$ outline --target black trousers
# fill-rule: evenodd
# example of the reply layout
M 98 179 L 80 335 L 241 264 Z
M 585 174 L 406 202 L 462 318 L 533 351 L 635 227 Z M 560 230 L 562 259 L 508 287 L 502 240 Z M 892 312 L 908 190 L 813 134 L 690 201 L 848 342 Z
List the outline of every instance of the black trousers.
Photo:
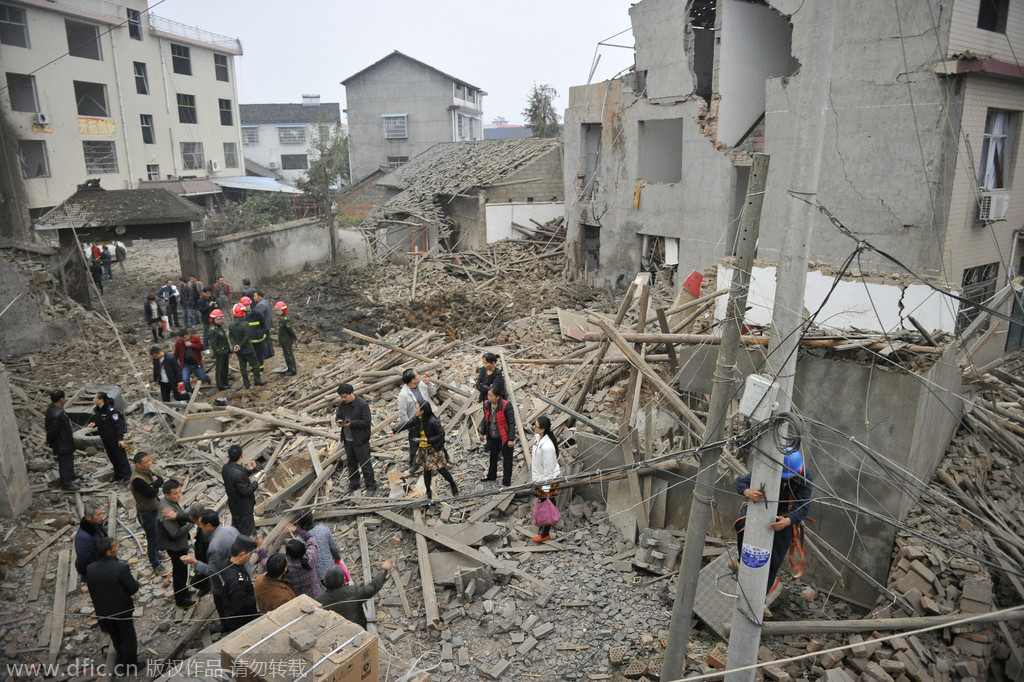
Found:
M 169 324 L 172 324 L 176 327 L 181 327 L 178 314 L 178 308 L 177 304 L 173 299 L 169 299 L 167 306 L 167 315 Z
M 497 478 L 497 465 L 499 457 L 501 458 L 503 463 L 502 476 L 502 485 L 506 487 L 511 485 L 512 472 L 513 468 L 513 447 L 511 442 L 504 445 L 497 439 L 493 439 L 488 436 L 486 440 L 486 448 L 489 453 L 489 466 L 487 478 L 493 480 Z
M 181 557 L 187 554 L 187 550 L 179 550 L 167 549 L 166 552 L 170 559 L 172 567 L 172 587 L 175 604 L 182 605 L 188 601 L 187 590 L 188 592 L 188 566 L 181 561 Z
M 179 392 L 176 384 L 160 382 L 161 399 L 164 403 L 170 401 L 173 393 L 174 399 L 179 401 L 184 400 L 188 400 L 189 395 Z
M 137 637 L 131 612 L 129 612 L 118 618 L 99 618 L 100 628 L 110 636 L 117 655 L 116 664 L 121 665 L 128 665 L 137 663 Z
M 237 529 L 242 536 L 250 536 L 255 535 L 256 529 L 254 517 L 254 514 L 251 510 L 249 513 L 242 515 L 236 515 L 232 512 L 232 521 L 231 525 Z
M 458 488 L 453 477 L 447 468 L 445 467 L 436 470 L 449 484 L 451 488 L 453 497 L 459 494 Z M 426 468 L 423 472 L 427 498 L 432 500 L 432 493 L 431 484 L 433 472 Z
M 74 451 L 63 454 L 53 453 L 57 461 L 60 479 L 60 483 L 63 488 L 71 488 L 74 484 Z
M 372 461 L 370 454 L 370 446 L 368 441 L 359 443 L 347 440 L 342 435 L 341 439 L 346 453 L 346 460 L 349 478 L 349 489 L 356 489 L 360 487 L 360 472 L 366 488 L 372 488 L 377 486 L 374 476 Z
M 101 440 L 105 450 L 114 470 L 115 479 L 127 481 L 131 476 L 131 468 L 124 448 L 119 445 L 117 437 L 102 437 Z

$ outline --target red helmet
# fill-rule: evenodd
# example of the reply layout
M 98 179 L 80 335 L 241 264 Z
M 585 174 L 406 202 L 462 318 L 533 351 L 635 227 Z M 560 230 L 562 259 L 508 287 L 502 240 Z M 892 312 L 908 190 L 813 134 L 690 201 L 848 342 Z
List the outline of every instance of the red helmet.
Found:
M 274 306 L 274 310 L 280 310 L 284 312 L 282 313 L 288 314 L 288 308 L 286 303 L 282 301 L 278 301 Z
M 237 303 L 239 304 L 234 305 L 232 311 L 233 317 L 245 317 L 246 313 L 244 305 L 241 303 Z
M 224 313 L 218 309 L 213 309 L 210 313 L 210 319 L 211 323 L 214 319 L 220 319 L 224 317 Z
M 247 296 L 243 296 L 243 297 L 239 299 L 239 303 L 243 305 L 250 305 L 252 304 L 252 300 Z

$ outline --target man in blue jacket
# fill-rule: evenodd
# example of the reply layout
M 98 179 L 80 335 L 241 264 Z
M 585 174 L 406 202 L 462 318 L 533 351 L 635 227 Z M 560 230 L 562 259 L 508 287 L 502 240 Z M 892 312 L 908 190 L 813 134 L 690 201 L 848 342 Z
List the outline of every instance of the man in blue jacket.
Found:
M 96 543 L 99 539 L 107 537 L 106 529 L 103 524 L 104 520 L 104 508 L 94 501 L 89 501 L 84 504 L 85 514 L 81 520 L 79 529 L 74 538 L 74 543 L 76 554 L 75 566 L 80 576 L 85 577 L 87 567 L 97 559 L 96 548 Z

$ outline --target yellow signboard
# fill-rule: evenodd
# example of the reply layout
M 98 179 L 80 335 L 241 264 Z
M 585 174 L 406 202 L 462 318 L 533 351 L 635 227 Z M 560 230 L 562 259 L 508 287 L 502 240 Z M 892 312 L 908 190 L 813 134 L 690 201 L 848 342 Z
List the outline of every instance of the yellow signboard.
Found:
M 91 136 L 100 135 L 112 135 L 115 131 L 115 124 L 112 120 L 99 118 L 85 117 L 77 117 L 79 135 L 87 135 Z
M 53 127 L 49 124 L 43 124 L 33 123 L 31 126 L 31 132 L 36 133 L 44 133 L 49 134 L 53 133 Z

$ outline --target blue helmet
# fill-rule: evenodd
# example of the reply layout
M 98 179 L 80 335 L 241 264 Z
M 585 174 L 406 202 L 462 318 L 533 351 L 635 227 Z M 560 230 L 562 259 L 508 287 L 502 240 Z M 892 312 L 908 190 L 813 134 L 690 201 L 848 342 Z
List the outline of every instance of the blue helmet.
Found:
M 803 458 L 802 453 L 795 449 L 788 452 L 784 457 L 783 464 L 782 479 L 788 479 L 797 475 L 803 475 L 804 471 Z

